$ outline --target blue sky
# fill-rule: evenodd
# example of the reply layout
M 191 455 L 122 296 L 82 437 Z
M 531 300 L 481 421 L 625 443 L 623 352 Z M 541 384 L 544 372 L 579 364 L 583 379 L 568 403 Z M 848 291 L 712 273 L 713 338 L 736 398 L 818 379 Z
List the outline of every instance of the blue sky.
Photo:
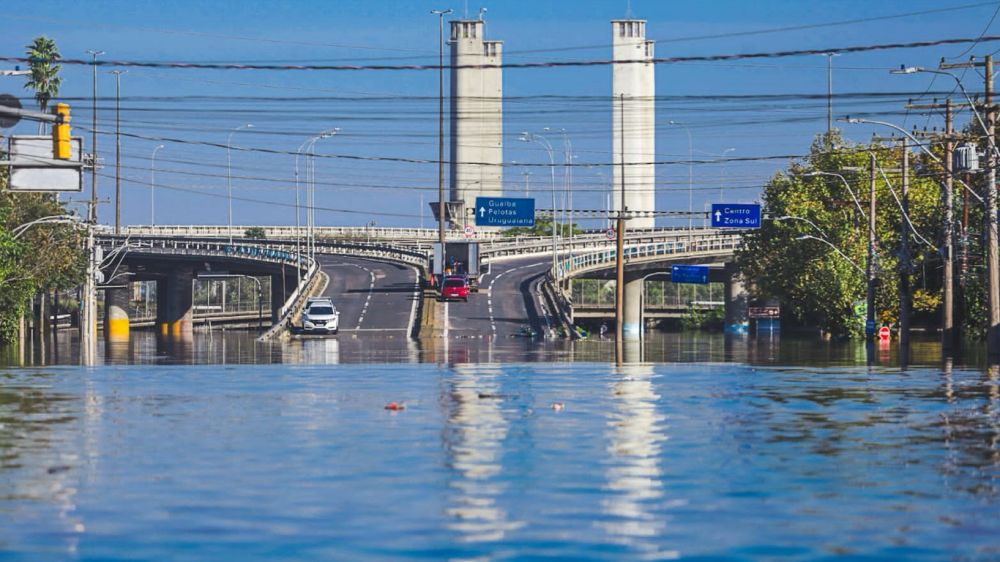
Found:
M 150 219 L 150 157 L 155 146 L 165 144 L 156 157 L 156 223 L 226 223 L 227 150 L 193 143 L 225 144 L 233 129 L 249 122 L 255 127 L 233 133 L 232 170 L 234 194 L 243 199 L 234 203 L 235 224 L 294 224 L 294 155 L 261 153 L 258 149 L 293 153 L 311 133 L 339 126 L 339 135 L 316 143 L 319 154 L 435 160 L 437 153 L 437 74 L 433 72 L 363 72 L 195 70 L 130 68 L 122 78 L 122 132 L 166 139 L 123 138 L 123 214 L 125 223 L 147 224 Z M 0 55 L 20 56 L 33 37 L 44 34 L 56 40 L 64 58 L 86 58 L 86 49 L 104 49 L 108 60 L 255 62 L 299 64 L 344 63 L 434 64 L 437 50 L 437 20 L 428 10 L 449 7 L 462 16 L 463 1 L 209 2 L 48 2 L 7 0 L 0 24 Z M 740 62 L 657 65 L 657 159 L 679 163 L 657 166 L 658 209 L 688 209 L 688 132 L 696 160 L 806 153 L 814 135 L 826 127 L 826 59 L 818 55 Z M 633 0 L 632 14 L 645 20 L 659 57 L 807 49 L 980 36 L 999 5 L 968 0 L 885 2 L 720 1 L 701 3 Z M 574 207 L 603 209 L 610 156 L 610 67 L 505 70 L 505 161 L 534 164 L 548 161 L 538 147 L 516 141 L 521 130 L 566 129 L 581 167 L 574 172 Z M 434 225 L 425 203 L 436 198 L 436 165 L 322 158 L 316 160 L 318 224 Z M 470 17 L 485 6 L 488 38 L 504 40 L 507 62 L 610 58 L 610 19 L 625 17 L 626 1 L 539 1 L 468 3 Z M 992 54 L 1000 45 L 985 42 L 963 55 L 964 45 L 847 54 L 834 58 L 834 89 L 837 94 L 898 93 L 879 102 L 868 96 L 835 100 L 835 116 L 868 111 L 907 126 L 940 125 L 937 116 L 905 114 L 901 104 L 926 92 L 950 92 L 955 84 L 926 75 L 893 77 L 887 71 L 901 63 L 934 67 L 941 57 Z M 719 200 L 747 202 L 757 199 L 761 185 L 786 162 L 718 162 L 693 165 L 694 210 Z M 99 76 L 99 149 L 106 165 L 98 182 L 103 199 L 113 194 L 114 80 L 103 67 Z M 89 138 L 91 69 L 66 65 L 61 96 L 73 105 L 75 132 Z M 547 169 L 510 165 L 505 178 L 511 195 L 523 195 L 523 171 L 529 171 L 529 194 L 548 204 Z M 862 19 L 951 7 L 947 12 L 805 29 L 701 39 L 697 37 Z M 0 78 L 0 91 L 28 96 L 21 78 Z M 867 140 L 873 129 L 843 124 L 848 139 Z M 969 90 L 981 90 L 981 78 L 972 71 L 965 76 Z M 33 126 L 20 124 L 12 133 L 33 134 Z M 110 204 L 100 211 L 102 223 L 113 216 Z M 745 97 L 790 94 L 780 99 Z M 685 123 L 689 130 L 668 124 L 672 120 Z

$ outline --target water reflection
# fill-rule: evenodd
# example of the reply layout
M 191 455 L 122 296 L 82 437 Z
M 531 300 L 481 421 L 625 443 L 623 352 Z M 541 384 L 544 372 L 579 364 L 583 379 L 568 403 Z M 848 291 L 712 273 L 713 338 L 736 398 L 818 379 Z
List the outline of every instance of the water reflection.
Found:
M 77 438 L 79 411 L 79 398 L 73 395 L 51 390 L 49 381 L 55 376 L 46 374 L 33 374 L 23 378 L 5 375 L 0 379 L 0 480 L 6 484 L 0 488 L 0 501 L 3 505 L 5 523 L 0 528 L 0 545 L 25 544 L 35 546 L 39 543 L 50 549 L 54 547 L 72 556 L 76 553 L 81 535 L 86 531 L 82 517 L 77 511 L 76 498 L 86 459 L 82 459 Z M 38 533 L 37 529 L 48 527 L 55 523 L 58 532 Z M 92 450 L 88 441 L 84 440 L 84 456 Z
M 655 510 L 662 504 L 663 488 L 661 463 L 662 458 L 661 443 L 665 441 L 665 417 L 658 409 L 659 396 L 653 386 L 653 369 L 651 365 L 634 364 L 620 367 L 620 378 L 612 383 L 610 389 L 614 410 L 609 413 L 606 425 L 610 465 L 605 473 L 609 495 L 602 503 L 605 513 L 612 518 L 601 525 L 615 540 L 630 545 L 651 558 L 676 557 L 678 552 L 661 552 L 657 538 L 665 530 L 666 522 Z
M 458 532 L 464 542 L 501 541 L 507 532 L 521 528 L 525 523 L 512 520 L 509 514 L 498 503 L 506 488 L 502 478 L 504 445 L 510 425 L 507 416 L 512 414 L 503 408 L 504 396 L 500 382 L 503 373 L 500 368 L 455 366 L 447 383 L 448 388 L 446 396 L 448 412 L 447 425 L 444 431 L 444 444 L 452 476 L 448 485 L 452 490 L 448 500 L 448 528 Z
M 367 332 L 361 334 L 343 333 L 329 337 L 296 337 L 270 342 L 257 342 L 255 331 L 227 330 L 200 330 L 182 337 L 163 336 L 151 331 L 133 330 L 127 342 L 98 341 L 98 358 L 104 364 L 261 364 L 427 363 L 450 364 L 512 362 L 587 362 L 610 363 L 616 361 L 614 340 L 595 338 L 577 341 L 522 338 L 459 337 L 411 339 L 394 333 Z M 772 334 L 754 336 L 691 332 L 672 333 L 649 331 L 642 340 L 629 340 L 624 346 L 624 362 L 682 363 L 701 362 L 734 362 L 761 365 L 849 365 L 900 366 L 902 357 L 896 342 L 883 343 L 869 356 L 862 341 L 823 341 L 815 337 Z M 0 365 L 22 365 L 79 364 L 78 343 L 74 331 L 64 331 L 44 348 L 30 342 L 24 354 L 18 354 L 16 345 L 0 350 Z M 926 337 L 913 337 L 908 356 L 911 365 L 940 367 L 940 340 L 933 334 Z M 968 346 L 964 367 L 970 360 L 981 367 L 986 351 L 980 346 Z

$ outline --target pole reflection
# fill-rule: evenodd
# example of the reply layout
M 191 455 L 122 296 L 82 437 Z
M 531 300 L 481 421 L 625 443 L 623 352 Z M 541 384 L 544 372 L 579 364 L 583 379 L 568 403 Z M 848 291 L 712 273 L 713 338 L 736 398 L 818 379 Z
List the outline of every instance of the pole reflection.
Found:
M 507 511 L 498 505 L 498 500 L 507 488 L 501 477 L 504 442 L 507 437 L 510 424 L 503 406 L 504 400 L 499 380 L 503 375 L 501 367 L 467 366 L 456 366 L 449 381 L 446 399 L 448 406 L 448 417 L 444 440 L 449 466 L 451 470 L 447 513 L 449 517 L 448 528 L 459 533 L 463 542 L 492 542 L 502 540 L 506 533 L 524 527 L 524 522 L 511 520 Z
M 665 434 L 665 416 L 658 411 L 657 403 L 660 398 L 653 386 L 653 366 L 648 364 L 623 365 L 619 370 L 620 378 L 610 386 L 614 409 L 608 415 L 606 424 L 608 441 L 609 467 L 605 473 L 609 497 L 601 501 L 603 509 L 610 518 L 601 525 L 614 541 L 639 549 L 646 555 L 654 557 L 675 557 L 677 552 L 660 552 L 657 542 L 666 525 L 664 518 L 655 512 L 664 494 L 660 464 L 661 444 L 668 438 Z

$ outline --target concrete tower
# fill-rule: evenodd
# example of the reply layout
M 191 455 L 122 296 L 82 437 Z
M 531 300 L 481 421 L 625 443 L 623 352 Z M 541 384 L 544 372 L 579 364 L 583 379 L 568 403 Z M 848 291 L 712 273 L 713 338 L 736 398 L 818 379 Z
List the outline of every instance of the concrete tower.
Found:
M 613 40 L 613 61 L 612 70 L 613 92 L 613 147 L 613 207 L 616 211 L 622 207 L 622 157 L 625 162 L 624 203 L 629 211 L 655 211 L 655 167 L 652 163 L 655 159 L 655 82 L 654 65 L 649 61 L 654 57 L 653 42 L 645 39 L 645 20 L 612 20 Z M 629 228 L 653 228 L 654 217 L 635 218 L 628 222 Z
M 451 70 L 450 201 L 464 203 L 462 221 L 451 225 L 460 228 L 474 220 L 468 210 L 474 209 L 476 196 L 501 196 L 503 175 L 502 104 L 502 41 L 484 41 L 484 20 L 461 19 L 450 22 Z

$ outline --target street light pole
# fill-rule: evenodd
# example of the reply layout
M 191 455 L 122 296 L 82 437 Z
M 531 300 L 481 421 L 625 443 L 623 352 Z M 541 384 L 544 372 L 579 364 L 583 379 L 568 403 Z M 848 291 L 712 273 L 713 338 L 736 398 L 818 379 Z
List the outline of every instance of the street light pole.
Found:
M 231 170 L 231 139 L 234 133 L 244 128 L 252 128 L 254 125 L 249 123 L 235 128 L 229 133 L 227 140 L 227 164 L 228 208 L 228 220 L 229 242 L 231 246 L 233 242 L 232 225 L 232 193 Z
M 681 122 L 670 120 L 669 124 L 675 125 L 683 127 L 687 134 L 689 143 L 688 166 L 689 177 L 688 179 L 689 205 L 689 230 L 693 229 L 693 144 L 691 132 L 687 125 Z
M 151 156 L 150 171 L 150 203 L 151 205 L 150 226 L 155 226 L 155 159 L 157 151 L 165 147 L 161 144 L 154 148 Z
M 520 140 L 527 142 L 534 142 L 542 146 L 546 151 L 549 157 L 550 163 L 550 184 L 552 212 L 552 220 L 551 224 L 552 236 L 552 274 L 555 279 L 557 275 L 557 240 L 555 214 L 556 210 L 555 183 L 555 168 L 553 150 L 551 144 L 544 136 L 527 132 L 523 132 Z
M 435 264 L 435 268 L 439 269 L 443 272 L 446 259 L 445 224 L 445 217 L 444 170 L 444 83 L 443 74 L 444 70 L 443 49 L 444 44 L 443 21 L 443 16 L 452 13 L 451 9 L 444 10 L 431 10 L 431 13 L 439 16 L 439 114 L 439 141 L 438 146 L 439 150 L 438 167 L 438 234 L 440 249 L 440 264 Z
M 120 234 L 121 211 L 121 151 L 120 128 L 120 89 L 121 84 L 120 80 L 121 74 L 128 72 L 124 70 L 115 70 L 110 72 L 116 76 L 116 129 L 115 133 L 116 147 L 115 194 L 115 235 Z

